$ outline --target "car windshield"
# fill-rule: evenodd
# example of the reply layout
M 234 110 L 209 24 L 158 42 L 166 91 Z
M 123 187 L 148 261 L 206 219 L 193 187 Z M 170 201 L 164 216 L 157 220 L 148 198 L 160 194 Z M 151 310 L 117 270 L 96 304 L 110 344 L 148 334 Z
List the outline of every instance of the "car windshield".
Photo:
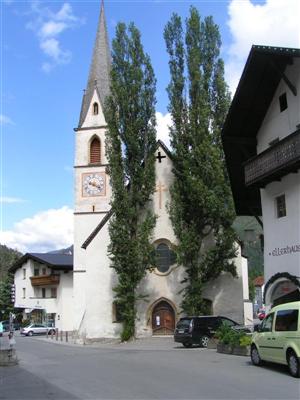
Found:
M 181 329 L 184 328 L 188 328 L 190 324 L 191 319 L 184 319 L 180 320 L 177 324 L 177 328 Z

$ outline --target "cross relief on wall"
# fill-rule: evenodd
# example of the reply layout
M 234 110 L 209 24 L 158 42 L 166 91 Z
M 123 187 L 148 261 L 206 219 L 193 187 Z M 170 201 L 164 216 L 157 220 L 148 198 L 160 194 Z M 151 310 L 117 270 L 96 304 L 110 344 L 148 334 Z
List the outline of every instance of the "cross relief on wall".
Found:
M 157 187 L 156 185 L 155 191 L 158 192 L 159 198 L 159 209 L 163 208 L 162 207 L 162 192 L 167 191 L 168 191 L 168 188 L 159 181 Z

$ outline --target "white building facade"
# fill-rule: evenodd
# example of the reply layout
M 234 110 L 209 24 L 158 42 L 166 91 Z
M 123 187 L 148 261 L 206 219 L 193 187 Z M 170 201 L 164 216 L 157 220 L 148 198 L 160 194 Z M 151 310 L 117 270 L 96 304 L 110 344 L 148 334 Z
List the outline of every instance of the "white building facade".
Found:
M 299 289 L 300 285 L 300 179 L 299 169 L 300 165 L 300 49 L 276 48 L 260 46 L 253 46 L 250 53 L 223 130 L 223 141 L 237 212 L 241 215 L 262 215 L 264 235 L 264 268 L 265 276 L 264 301 L 268 307 L 278 303 L 300 299 Z
M 14 272 L 15 298 L 14 307 L 23 310 L 23 319 L 33 322 L 44 323 L 48 323 L 63 331 L 69 331 L 73 329 L 73 254 L 28 253 L 27 253 L 11 268 L 11 272 Z

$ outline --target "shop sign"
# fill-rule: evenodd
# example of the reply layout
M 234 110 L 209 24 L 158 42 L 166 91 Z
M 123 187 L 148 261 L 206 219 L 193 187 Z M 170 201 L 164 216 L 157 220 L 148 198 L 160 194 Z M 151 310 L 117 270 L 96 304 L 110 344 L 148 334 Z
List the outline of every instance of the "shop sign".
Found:
M 278 247 L 274 248 L 270 253 L 269 251 L 269 256 L 273 256 L 275 257 L 292 254 L 292 253 L 296 253 L 300 252 L 300 244 L 297 244 L 289 246 L 290 245 L 280 248 Z

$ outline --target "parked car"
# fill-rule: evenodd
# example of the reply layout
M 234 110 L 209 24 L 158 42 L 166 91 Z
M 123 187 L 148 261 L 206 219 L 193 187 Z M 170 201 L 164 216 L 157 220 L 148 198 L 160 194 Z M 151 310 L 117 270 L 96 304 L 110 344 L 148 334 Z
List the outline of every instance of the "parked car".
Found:
M 249 329 L 226 317 L 220 316 L 201 316 L 197 317 L 185 317 L 180 319 L 177 324 L 175 329 L 174 336 L 174 342 L 182 343 L 184 347 L 190 347 L 194 344 L 197 344 L 203 347 L 207 347 L 209 339 L 213 337 L 219 327 L 223 324 L 225 324 L 237 330 L 242 330 L 247 333 L 251 333 L 250 329 Z
M 265 318 L 260 325 L 256 326 L 252 339 L 251 348 L 251 359 L 253 364 L 257 366 L 266 361 L 287 365 L 292 376 L 296 377 L 300 377 L 300 301 L 275 306 Z
M 4 320 L 2 321 L 1 322 L 3 327 L 3 331 L 6 332 L 8 332 L 10 328 L 9 325 L 9 320 Z M 13 326 L 14 330 L 19 330 L 20 328 L 20 323 L 16 322 L 13 322 Z
M 55 333 L 55 329 L 47 326 L 43 324 L 34 323 L 36 324 L 30 324 L 29 326 L 21 328 L 21 332 L 20 330 L 21 335 L 30 336 L 36 335 L 47 334 Z

